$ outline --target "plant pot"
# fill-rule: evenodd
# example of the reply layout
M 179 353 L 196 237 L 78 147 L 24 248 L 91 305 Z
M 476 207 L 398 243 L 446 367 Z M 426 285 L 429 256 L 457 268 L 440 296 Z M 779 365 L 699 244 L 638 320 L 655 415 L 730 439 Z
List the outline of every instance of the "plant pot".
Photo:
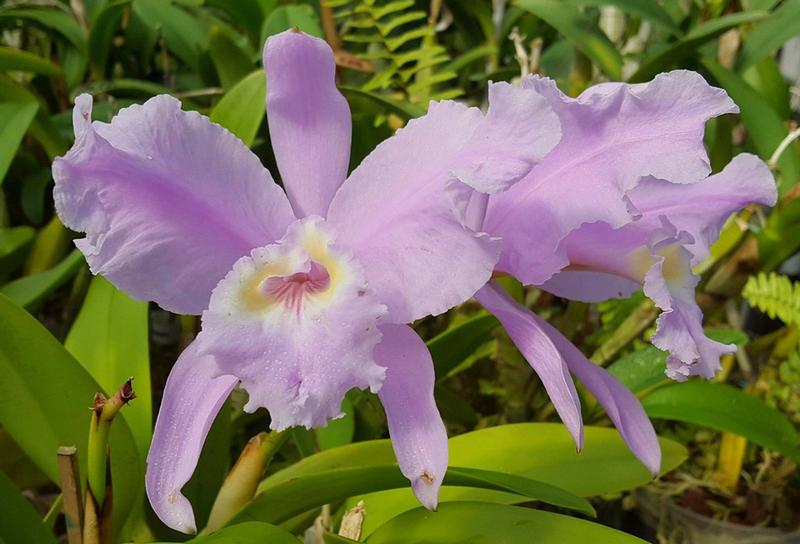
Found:
M 643 488 L 635 492 L 639 515 L 643 522 L 658 534 L 663 536 L 669 544 L 800 544 L 800 530 L 784 531 L 774 528 L 761 528 L 720 521 L 709 518 L 676 504 L 671 497 L 660 495 Z

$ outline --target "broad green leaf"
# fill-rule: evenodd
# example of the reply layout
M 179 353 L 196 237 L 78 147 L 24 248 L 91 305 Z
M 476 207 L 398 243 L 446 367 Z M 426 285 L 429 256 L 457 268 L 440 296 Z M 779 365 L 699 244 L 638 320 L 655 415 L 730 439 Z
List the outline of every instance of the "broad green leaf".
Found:
M 345 445 L 352 442 L 355 429 L 354 406 L 347 396 L 343 399 L 341 410 L 345 415 L 338 419 L 330 420 L 325 427 L 320 427 L 315 429 L 315 433 L 318 445 L 321 451 Z
M 233 519 L 233 523 L 253 520 L 280 523 L 314 508 L 364 493 L 406 487 L 410 485 L 395 464 L 350 468 L 340 468 L 297 477 L 265 489 Z M 521 476 L 499 472 L 450 466 L 442 485 L 481 488 L 515 494 L 518 502 L 537 500 L 590 515 L 595 513 L 588 501 L 558 487 Z
M 654 1 L 630 0 L 575 0 L 578 5 L 583 6 L 601 6 L 605 5 L 614 6 L 618 8 L 626 14 L 637 16 L 663 28 L 674 34 L 680 33 L 680 29 L 675 23 L 667 11 L 658 3 Z
M 702 25 L 695 27 L 684 36 L 677 40 L 668 47 L 650 59 L 647 59 L 628 80 L 632 82 L 641 82 L 649 80 L 657 74 L 674 66 L 695 53 L 701 46 L 730 29 L 745 23 L 761 20 L 767 16 L 768 12 L 757 12 L 753 11 L 730 14 L 709 21 Z
M 322 37 L 324 36 L 320 22 L 314 10 L 308 5 L 302 4 L 298 5 L 285 5 L 278 7 L 271 12 L 264 21 L 261 31 L 261 43 L 264 43 L 268 37 L 292 28 L 298 28 L 302 31 L 313 36 Z
M 117 31 L 124 11 L 130 4 L 132 0 L 113 0 L 104 5 L 97 13 L 91 25 L 88 40 L 88 50 L 89 62 L 94 78 L 100 80 L 105 79 L 108 56 L 112 43 L 112 38 Z
M 692 423 L 740 435 L 763 447 L 780 453 L 792 460 L 800 460 L 800 436 L 789 419 L 782 413 L 770 407 L 757 397 L 730 386 L 698 380 L 683 383 L 673 384 L 656 389 L 642 399 L 642 403 L 649 416 L 653 418 L 674 420 Z
M 18 489 L 35 489 L 49 484 L 50 480 L 31 460 L 19 447 L 13 440 L 9 434 L 5 429 L 0 429 L 0 451 L 2 451 L 2 456 L 0 456 L 0 470 L 6 474 Z
M 584 497 L 617 492 L 645 484 L 652 479 L 647 470 L 635 459 L 614 429 L 589 426 L 585 427 L 585 448 L 578 454 L 573 440 L 562 424 L 546 423 L 524 423 L 498 426 L 471 432 L 451 438 L 449 442 L 450 465 L 502 472 L 522 476 L 550 484 Z M 392 464 L 395 459 L 389 440 L 375 440 L 356 443 L 316 454 L 270 476 L 260 484 L 259 491 L 268 495 L 271 488 L 294 478 L 339 469 Z M 398 513 L 415 508 L 419 504 L 407 484 L 399 489 L 360 496 L 365 500 L 369 514 L 366 518 L 364 528 L 366 534 Z M 440 502 L 456 500 L 478 500 L 510 503 L 519 502 L 519 496 L 492 490 L 445 487 L 440 491 Z M 666 439 L 660 439 L 663 454 L 662 471 L 666 472 L 678 466 L 686 458 L 686 451 L 680 444 Z
M 87 441 L 90 420 L 88 408 L 96 392 L 104 391 L 49 332 L 33 317 L 6 297 L 0 295 L 0 424 L 35 464 L 55 483 L 59 482 L 56 453 L 59 446 L 77 446 L 81 474 L 86 475 Z M 121 527 L 142 490 L 144 469 L 140 462 L 134 439 L 124 419 L 120 418 L 113 423 L 110 435 L 112 478 L 114 489 L 114 527 Z
M 774 151 L 786 136 L 788 132 L 779 115 L 762 96 L 745 82 L 738 74 L 721 66 L 710 59 L 703 59 L 702 63 L 715 79 L 728 93 L 736 104 L 740 107 L 742 120 L 749 133 L 752 142 L 759 156 L 764 160 L 768 160 Z M 778 163 L 783 178 L 778 188 L 781 194 L 789 190 L 800 177 L 800 158 L 796 144 L 786 149 Z
M 573 2 L 566 0 L 516 0 L 515 4 L 542 19 L 557 30 L 569 40 L 582 52 L 588 57 L 612 80 L 619 80 L 622 76 L 622 57 L 618 50 L 598 28 L 594 21 L 582 13 Z
M 433 338 L 426 343 L 433 359 L 436 375 L 439 380 L 444 378 L 465 359 L 473 353 L 486 341 L 499 324 L 496 318 L 485 311 L 476 316 L 456 324 Z
M 597 543 L 608 544 L 646 544 L 643 540 L 597 523 L 550 512 L 513 506 L 464 501 L 444 504 L 435 513 L 419 508 L 404 513 L 383 525 L 366 540 L 367 544 L 405 544 L 413 542 L 423 542 L 428 544 L 486 543 L 505 544 L 532 542 L 539 544 Z
M 69 13 L 60 9 L 51 8 L 42 6 L 43 7 L 18 8 L 0 9 L 0 19 L 19 19 L 34 22 L 50 29 L 54 30 L 63 36 L 69 41 L 78 49 L 85 52 L 86 42 L 82 31 L 76 19 Z
M 2 183 L 20 144 L 39 108 L 38 103 L 34 102 L 0 102 L 0 185 Z
M 758 23 L 745 39 L 736 67 L 741 71 L 757 63 L 763 59 L 770 56 L 787 41 L 795 36 L 800 35 L 800 0 L 786 0 L 769 17 Z
M 12 300 L 17 304 L 26 308 L 35 306 L 43 301 L 51 294 L 73 277 L 85 262 L 82 254 L 76 248 L 65 259 L 49 270 L 23 277 L 8 283 L 0 288 L 0 293 Z
M 55 538 L 48 528 L 39 518 L 32 506 L 2 471 L 0 471 L 0 507 L 0 540 L 8 542 L 24 542 L 28 544 L 55 544 Z
M 240 47 L 218 27 L 214 27 L 211 32 L 209 47 L 210 54 L 223 88 L 229 90 L 237 83 L 252 72 L 256 68 L 246 52 Z
M 26 51 L 14 48 L 0 46 L 0 70 L 5 71 L 22 71 L 51 76 L 58 76 L 63 74 L 62 68 L 46 59 Z
M 393 99 L 375 92 L 367 91 L 358 88 L 346 86 L 340 86 L 339 90 L 343 94 L 350 104 L 351 108 L 354 112 L 369 113 L 376 115 L 384 115 L 389 113 L 393 113 L 406 120 L 419 117 L 425 114 L 426 109 L 418 105 Z
M 282 528 L 262 522 L 247 522 L 223 528 L 211 534 L 197 537 L 187 542 L 193 544 L 299 544 L 300 540 L 296 537 Z
M 266 84 L 264 69 L 259 69 L 244 78 L 235 85 L 223 96 L 210 113 L 210 120 L 226 128 L 243 141 L 248 147 L 252 145 L 265 114 Z
M 20 226 L 9 228 L 0 228 L 0 280 L 21 266 L 24 261 L 26 254 L 32 243 L 36 232 L 32 227 L 26 226 Z
M 114 391 L 130 377 L 134 377 L 135 400 L 121 413 L 130 428 L 139 449 L 140 457 L 143 463 L 146 457 L 152 432 L 152 402 L 148 342 L 148 306 L 146 302 L 133 300 L 101 276 L 95 276 L 92 280 L 82 307 L 64 343 L 65 347 L 106 391 Z
M 40 106 L 37 113 L 30 125 L 29 131 L 32 137 L 39 142 L 51 160 L 67 151 L 68 145 L 53 124 L 49 114 L 44 108 Z M 20 103 L 37 103 L 37 98 L 28 90 L 7 75 L 0 73 L 0 101 L 4 101 Z

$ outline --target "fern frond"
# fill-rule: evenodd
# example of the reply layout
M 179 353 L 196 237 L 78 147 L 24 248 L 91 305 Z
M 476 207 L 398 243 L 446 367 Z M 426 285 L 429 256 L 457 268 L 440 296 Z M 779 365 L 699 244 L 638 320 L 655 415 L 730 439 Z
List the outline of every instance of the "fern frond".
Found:
M 743 297 L 752 305 L 765 313 L 772 318 L 778 318 L 786 324 L 800 325 L 800 282 L 793 282 L 786 276 L 774 273 L 760 273 L 756 276 L 751 276 L 748 280 L 742 293 Z
M 452 61 L 445 48 L 437 45 L 435 41 L 436 31 L 428 22 L 427 12 L 417 9 L 414 0 L 327 0 L 326 5 L 330 7 L 335 5 L 334 16 L 341 26 L 341 40 L 352 44 L 358 57 L 371 62 L 376 69 L 376 74 L 361 87 L 368 91 L 383 90 L 402 94 L 411 102 L 426 103 L 434 96 L 458 96 L 462 94 L 462 90 L 452 88 L 452 81 L 458 77 L 456 72 L 440 68 Z

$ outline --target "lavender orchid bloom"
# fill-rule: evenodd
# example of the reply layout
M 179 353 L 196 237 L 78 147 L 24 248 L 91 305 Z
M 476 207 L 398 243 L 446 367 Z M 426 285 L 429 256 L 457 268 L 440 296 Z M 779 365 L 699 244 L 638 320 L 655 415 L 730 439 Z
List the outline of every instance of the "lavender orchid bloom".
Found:
M 690 268 L 704 257 L 728 215 L 749 203 L 773 204 L 776 197 L 775 184 L 767 167 L 753 155 L 740 155 L 720 174 L 709 177 L 710 167 L 702 139 L 707 119 L 739 110 L 722 90 L 711 87 L 697 73 L 678 71 L 659 75 L 650 83 L 633 85 L 610 83 L 593 86 L 574 100 L 562 94 L 550 80 L 533 76 L 523 80 L 522 88 L 545 95 L 561 121 L 562 138 L 556 148 L 523 179 L 503 185 L 486 185 L 454 171 L 454 177 L 479 192 L 472 192 L 455 182 L 450 188 L 469 226 L 502 238 L 503 248 L 497 270 L 513 275 L 527 285 L 534 285 L 568 298 L 591 302 L 628 295 L 644 285 L 645 292 L 663 311 L 653 343 L 670 352 L 667 374 L 679 379 L 693 373 L 711 377 L 718 366 L 719 355 L 733 349 L 705 338 L 701 325 L 702 315 L 694 300 L 695 277 Z M 491 283 L 477 292 L 476 299 L 498 317 L 519 349 L 540 376 L 556 408 L 580 448 L 583 443 L 579 401 L 569 374 L 575 374 L 606 410 L 635 455 L 655 474 L 659 471 L 660 452 L 655 433 L 638 400 L 602 368 L 591 363 L 554 328 L 506 296 L 500 287 Z
M 447 463 L 447 435 L 433 398 L 434 375 L 429 352 L 407 323 L 427 315 L 441 313 L 467 299 L 490 278 L 500 250 L 498 240 L 464 226 L 441 185 L 453 170 L 477 184 L 493 186 L 522 179 L 560 138 L 558 118 L 542 96 L 504 84 L 492 85 L 488 114 L 452 102 L 432 103 L 429 112 L 377 147 L 346 180 L 352 126 L 348 105 L 335 86 L 333 54 L 325 42 L 293 30 L 270 38 L 264 47 L 269 130 L 286 195 L 242 142 L 198 113 L 181 111 L 179 101 L 164 95 L 122 110 L 109 124 L 90 121 L 92 100 L 87 94 L 77 98 L 74 113 L 76 145 L 53 165 L 56 207 L 64 224 L 87 235 L 77 242 L 94 273 L 102 274 L 131 295 L 179 313 L 202 314 L 202 332 L 180 356 L 169 376 L 148 459 L 146 490 L 155 512 L 168 526 L 187 533 L 196 531 L 192 508 L 180 490 L 192 474 L 210 426 L 231 390 L 239 384 L 250 394 L 245 410 L 269 409 L 272 429 L 322 425 L 339 415 L 344 392 L 356 386 L 377 392 L 385 407 L 394 449 L 401 469 L 424 506 L 434 509 Z M 513 121 L 519 110 L 539 119 L 536 131 Z

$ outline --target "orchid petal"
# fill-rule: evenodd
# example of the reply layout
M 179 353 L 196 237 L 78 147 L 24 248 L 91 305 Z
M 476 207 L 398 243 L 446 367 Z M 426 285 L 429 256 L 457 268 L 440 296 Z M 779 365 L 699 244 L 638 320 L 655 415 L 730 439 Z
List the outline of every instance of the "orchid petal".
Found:
M 568 369 L 567 364 L 557 348 L 543 330 L 541 324 L 528 309 L 517 303 L 507 295 L 501 287 L 493 283 L 489 283 L 475 294 L 475 299 L 497 317 L 516 346 L 537 374 L 545 387 L 556 410 L 575 440 L 578 450 L 583 448 L 583 427 L 579 398 Z
M 447 433 L 434 399 L 435 376 L 431 356 L 425 344 L 408 325 L 387 325 L 379 327 L 383 336 L 374 353 L 376 362 L 386 368 L 386 378 L 378 394 L 386 412 L 392 445 L 402 472 L 410 481 L 414 492 L 421 503 L 430 510 L 436 510 L 439 490 L 448 465 L 448 452 Z
M 632 219 L 624 194 L 644 176 L 652 175 L 676 183 L 690 183 L 704 178 L 710 171 L 708 159 L 702 142 L 705 122 L 712 117 L 739 111 L 724 91 L 711 87 L 697 74 L 685 70 L 658 75 L 651 83 L 637 85 L 607 84 L 589 89 L 575 100 L 563 95 L 550 80 L 532 76 L 523 81 L 523 87 L 546 96 L 560 119 L 562 136 L 559 144 L 528 175 L 505 192 L 492 197 L 484 226 L 487 233 L 504 238 L 503 251 L 497 268 L 512 274 L 525 284 L 541 284 L 569 263 L 561 242 L 569 232 L 584 223 L 601 221 L 618 228 Z
M 660 179 L 648 178 L 641 181 L 637 187 L 627 194 L 631 202 L 641 216 L 641 221 L 650 221 L 654 226 L 660 223 L 659 217 L 667 216 L 670 222 L 680 230 L 689 233 L 694 240 L 685 246 L 692 254 L 692 264 L 695 265 L 709 256 L 709 247 L 718 238 L 720 230 L 730 215 L 750 204 L 774 205 L 777 199 L 777 190 L 774 178 L 767 165 L 757 156 L 745 153 L 735 156 L 722 171 L 700 182 L 687 185 L 675 185 Z
M 54 198 L 59 217 L 68 228 L 87 234 L 76 242 L 94 273 L 103 275 L 135 298 L 153 301 L 176 313 L 199 314 L 207 305 L 211 290 L 240 256 L 281 236 L 294 217 L 287 199 L 255 156 L 234 135 L 195 112 L 182 111 L 177 99 L 163 95 L 121 110 L 111 123 L 90 122 L 92 98 L 85 94 L 77 98 L 74 113 L 76 143 L 71 150 L 52 164 L 55 183 Z
M 220 374 L 235 375 L 249 394 L 249 400 L 244 409 L 250 413 L 263 406 L 271 413 L 271 428 L 279 430 L 298 424 L 309 428 L 326 424 L 329 419 L 341 416 L 341 403 L 346 392 L 353 387 L 379 389 L 386 370 L 375 363 L 372 353 L 381 336 L 376 323 L 386 310 L 367 287 L 358 263 L 334 244 L 333 234 L 320 218 L 309 218 L 292 224 L 283 238 L 273 245 L 258 248 L 239 260 L 212 293 L 209 309 L 203 314 L 202 329 L 196 340 L 199 353 L 213 355 Z
M 548 336 L 564 358 L 570 370 L 596 398 L 616 427 L 631 450 L 654 477 L 659 474 L 661 463 L 661 450 L 655 431 L 640 402 L 632 392 L 619 382 L 605 369 L 592 363 L 566 338 L 554 327 L 536 315 L 530 314 Z
M 663 311 L 657 321 L 657 329 L 651 340 L 655 346 L 670 353 L 667 359 L 667 376 L 678 381 L 683 381 L 689 376 L 698 375 L 708 379 L 713 377 L 720 368 L 720 356 L 736 352 L 736 346 L 723 344 L 710 339 L 705 335 L 702 325 L 702 313 L 695 300 L 695 288 L 700 279 L 691 272 L 691 253 L 684 247 L 688 243 L 682 243 L 681 234 L 674 234 L 659 244 L 653 265 L 648 271 L 644 280 L 644 292 Z M 691 239 L 687 233 L 682 233 L 690 243 Z
M 226 399 L 239 380 L 231 375 L 218 375 L 216 365 L 211 357 L 199 355 L 194 342 L 181 354 L 170 373 L 164 392 L 147 460 L 146 487 L 147 495 L 154 511 L 167 526 L 184 533 L 196 533 L 196 526 L 191 505 L 180 489 L 189 481 L 196 466 L 209 430 Z
M 264 64 L 267 80 L 267 117 L 272 146 L 287 195 L 298 218 L 313 215 L 325 216 L 331 199 L 347 175 L 351 140 L 351 118 L 348 104 L 335 85 L 335 65 L 332 51 L 325 41 L 293 29 L 268 38 L 264 48 Z
M 426 116 L 414 120 L 376 148 L 351 175 L 336 194 L 329 210 L 328 219 L 337 228 L 339 242 L 351 249 L 364 267 L 368 283 L 389 307 L 388 321 L 395 323 L 406 323 L 430 314 L 439 314 L 468 298 L 490 278 L 499 250 L 498 242 L 464 227 L 465 209 L 473 189 L 457 180 L 458 176 L 488 190 L 494 190 L 504 182 L 524 175 L 558 140 L 557 122 L 553 114 L 535 93 L 529 94 L 535 106 L 541 108 L 542 126 L 530 128 L 519 122 L 506 123 L 520 103 L 517 90 L 504 86 L 498 86 L 488 115 L 454 102 L 432 103 Z M 500 150 L 517 135 L 534 148 L 519 151 L 517 155 Z

